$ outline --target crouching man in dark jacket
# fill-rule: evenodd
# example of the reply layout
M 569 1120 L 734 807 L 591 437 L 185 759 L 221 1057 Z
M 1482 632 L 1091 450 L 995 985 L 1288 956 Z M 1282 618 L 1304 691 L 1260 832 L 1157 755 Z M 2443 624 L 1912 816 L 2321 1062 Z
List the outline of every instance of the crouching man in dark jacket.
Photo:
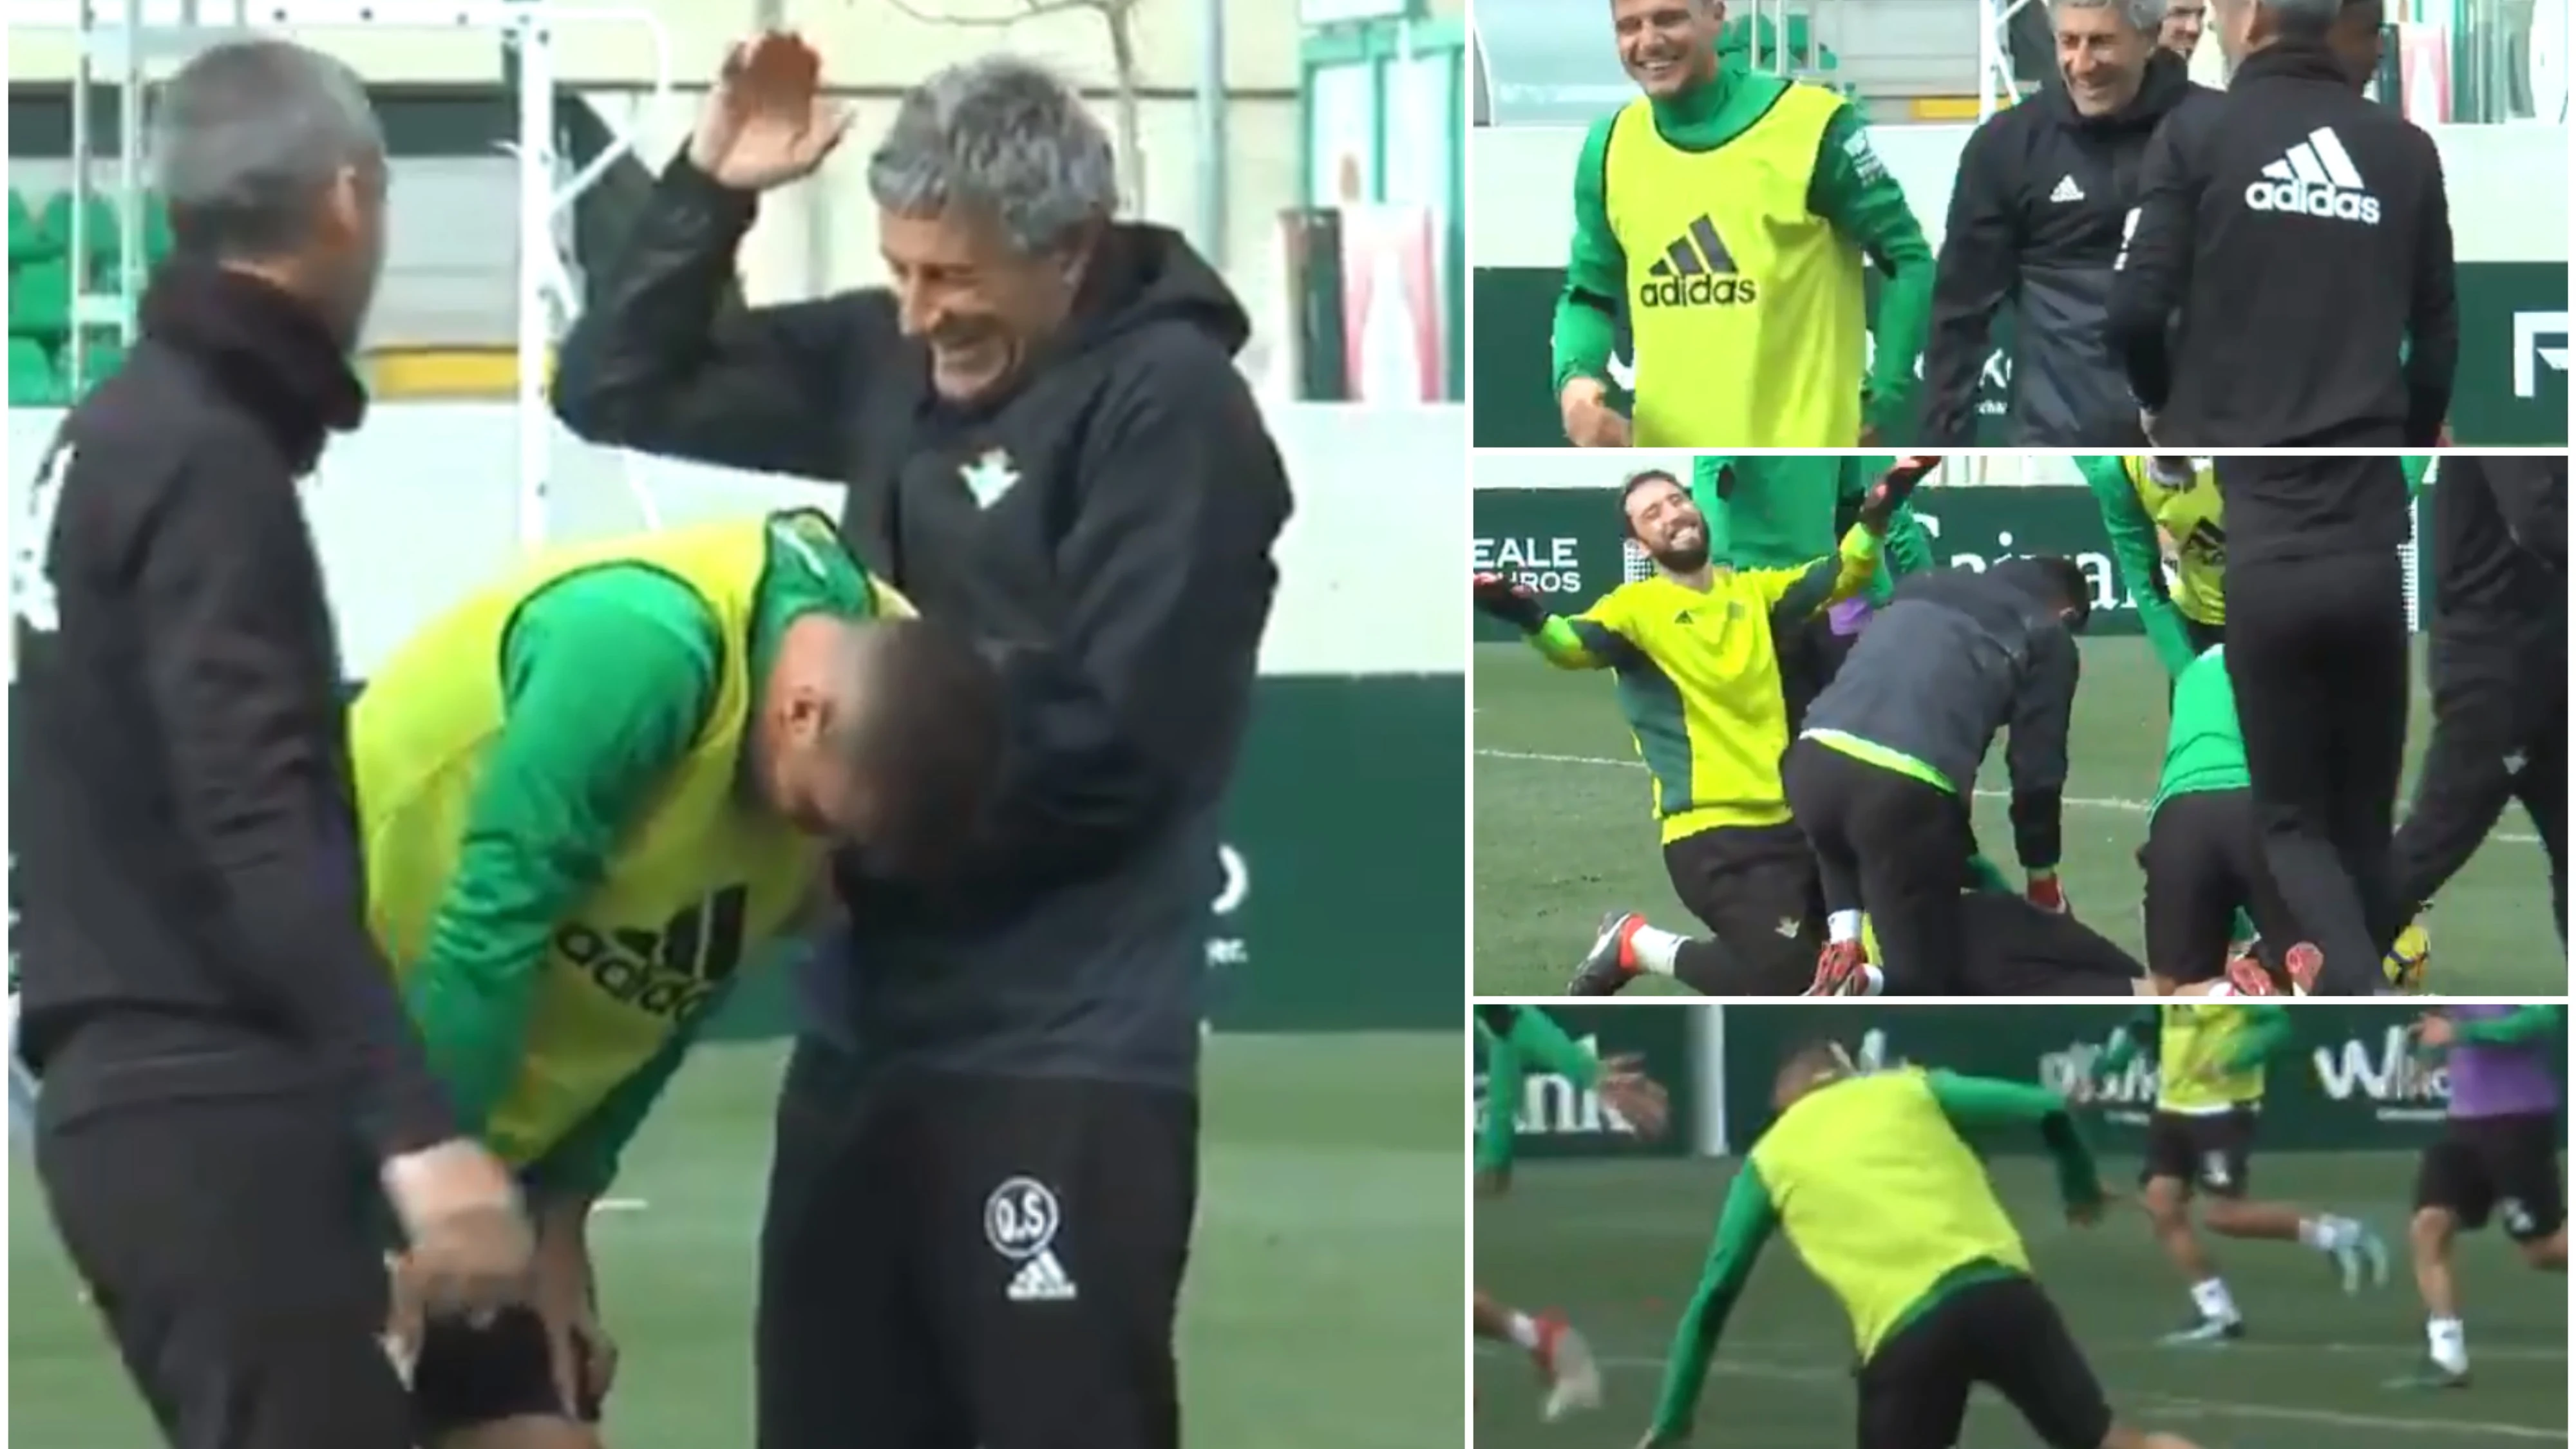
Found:
M 1195 1205 L 1198 1051 L 1206 945 L 1219 881 L 1220 803 L 1239 751 L 1276 574 L 1270 552 L 1291 508 L 1284 469 L 1233 360 L 1249 324 L 1221 279 L 1173 232 L 1114 221 L 1113 148 L 1068 86 L 1022 61 L 995 57 L 942 71 L 910 91 L 867 165 L 892 285 L 752 310 L 726 300 L 759 193 L 805 176 L 832 150 L 844 122 L 819 94 L 816 55 L 794 38 L 767 36 L 733 54 L 685 156 L 674 161 L 564 350 L 554 397 L 562 420 L 590 442 L 844 483 L 850 540 L 928 615 L 976 630 L 1002 662 L 1012 711 L 1011 757 L 976 853 L 960 878 L 914 880 L 900 862 L 845 858 L 838 873 L 849 935 L 816 954 L 805 994 L 809 1014 L 782 1092 L 763 1240 L 757 1352 L 760 1449 L 840 1449 L 851 1444 L 1160 1449 L 1180 1442 L 1171 1335 Z

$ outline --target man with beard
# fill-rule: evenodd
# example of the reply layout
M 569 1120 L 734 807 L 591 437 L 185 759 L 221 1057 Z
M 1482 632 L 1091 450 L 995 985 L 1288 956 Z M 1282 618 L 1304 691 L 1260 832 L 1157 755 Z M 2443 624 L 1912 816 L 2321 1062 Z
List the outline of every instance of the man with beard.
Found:
M 1656 564 L 1654 576 L 1622 585 L 1574 617 L 1550 616 L 1529 590 L 1506 577 L 1480 574 L 1474 584 L 1478 607 L 1520 628 L 1543 657 L 1559 668 L 1615 670 L 1620 703 L 1650 773 L 1668 870 L 1679 899 L 1716 935 L 1716 946 L 1648 928 L 1640 918 L 1614 913 L 1602 934 L 1621 938 L 1606 967 L 1575 982 L 1576 994 L 1611 994 L 1641 970 L 1674 976 L 1706 994 L 1780 994 L 1802 987 L 1824 935 L 1815 863 L 1790 814 L 1779 774 L 1789 738 L 1775 638 L 1860 590 L 1874 571 L 1890 514 L 1908 488 L 1882 488 L 1835 554 L 1798 569 L 1734 571 L 1711 565 L 1707 523 L 1678 479 L 1658 469 L 1631 475 L 1622 489 L 1623 525 Z
M 1618 56 L 1643 95 L 1592 125 L 1573 176 L 1575 229 L 1552 338 L 1553 382 L 1568 439 L 1580 447 L 1833 448 L 1884 440 L 1909 427 L 1933 259 L 1917 218 L 1872 146 L 1857 110 L 1835 90 L 1750 71 L 1717 53 L 1723 0 L 1611 0 Z M 1634 343 L 1633 425 L 1608 399 L 1615 330 L 1624 317 Z M 1873 357 L 1862 282 L 1865 257 L 1880 277 Z
M 1976 127 L 1962 153 L 1939 257 L 1926 366 L 1925 435 L 1933 445 L 1963 447 L 1976 443 L 1978 390 L 1997 318 L 2009 307 L 2017 321 L 2009 442 L 2023 447 L 2126 447 L 2144 441 L 2134 401 L 2103 336 L 2115 266 L 2148 140 L 2165 119 L 2215 102 L 2219 95 L 2189 81 L 2184 60 L 2158 46 L 2165 0 L 2054 0 L 2051 9 L 2062 86 L 1999 112 Z

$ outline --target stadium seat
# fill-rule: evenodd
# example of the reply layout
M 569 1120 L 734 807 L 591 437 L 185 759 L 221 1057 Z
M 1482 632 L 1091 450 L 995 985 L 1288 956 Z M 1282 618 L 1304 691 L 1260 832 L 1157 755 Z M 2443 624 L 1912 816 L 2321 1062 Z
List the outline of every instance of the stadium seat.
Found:
M 67 262 L 59 257 L 50 257 L 11 267 L 8 305 L 10 334 L 31 336 L 48 345 L 68 332 L 71 317 L 70 272 Z
M 86 203 L 84 219 L 87 234 L 83 239 L 93 267 L 112 267 L 120 256 L 118 207 L 111 196 L 93 193 Z M 43 214 L 43 228 L 56 246 L 68 250 L 71 243 L 74 199 L 69 192 L 56 194 L 47 204 Z
M 147 196 L 147 208 L 144 220 L 144 241 L 147 266 L 153 266 L 170 256 L 175 244 L 166 203 L 157 192 Z
M 83 358 L 83 376 L 76 379 L 69 375 L 70 359 L 68 349 L 60 356 L 56 370 L 64 389 L 71 391 L 84 390 L 111 375 L 122 366 L 126 354 L 122 342 L 112 336 L 91 336 Z
M 51 358 L 42 345 L 32 338 L 14 335 L 9 338 L 7 359 L 9 404 L 13 407 L 38 407 L 58 405 L 64 400 Z
M 52 255 L 58 248 L 45 231 L 35 211 L 22 194 L 13 189 L 8 194 L 9 222 L 8 261 L 12 267 Z

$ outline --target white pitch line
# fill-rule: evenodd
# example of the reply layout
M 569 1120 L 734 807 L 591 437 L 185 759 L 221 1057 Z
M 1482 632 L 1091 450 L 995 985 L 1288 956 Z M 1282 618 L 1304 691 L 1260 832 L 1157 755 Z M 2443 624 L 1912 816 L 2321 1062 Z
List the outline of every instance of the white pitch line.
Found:
M 648 1201 L 640 1198 L 624 1198 L 604 1198 L 594 1203 L 592 1210 L 593 1214 L 606 1213 L 636 1212 L 645 1210 L 648 1206 Z
M 2263 1420 L 2348 1429 L 2444 1434 L 2523 1441 L 2568 1442 L 2567 1429 L 2480 1421 L 2386 1416 L 2264 1405 L 2114 1388 L 2115 1396 L 2135 1399 L 2177 1416 Z M 1804 1365 L 1759 1362 L 1721 1355 L 1710 1364 L 1712 1373 L 1831 1389 L 1850 1385 L 1850 1373 Z M 1663 1359 L 1595 1354 L 1595 1362 L 1605 1370 L 1662 1373 Z M 1500 1354 L 1500 1346 L 1479 1344 L 1479 1355 Z M 2405 1348 L 2384 1349 L 2394 1359 L 2403 1359 Z M 2233 1345 L 2213 1353 L 2235 1352 L 2244 1345 Z
M 1615 768 L 1644 770 L 1643 761 L 1480 748 L 1473 751 L 1477 757 L 1528 763 Z M 2068 797 L 2062 802 L 2065 806 L 2143 814 L 2150 810 L 2152 802 L 2130 799 Z M 2536 845 L 2540 843 L 2535 835 L 2497 831 L 2489 839 L 2515 844 Z M 1979 798 L 2002 800 L 2009 799 L 2009 791 L 1979 790 L 1973 793 Z

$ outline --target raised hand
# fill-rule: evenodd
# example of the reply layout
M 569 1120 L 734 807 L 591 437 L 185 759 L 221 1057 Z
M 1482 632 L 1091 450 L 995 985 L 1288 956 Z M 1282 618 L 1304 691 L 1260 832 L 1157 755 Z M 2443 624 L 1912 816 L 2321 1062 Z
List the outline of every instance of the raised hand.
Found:
M 692 164 L 728 189 L 759 192 L 802 178 L 815 170 L 840 142 L 849 122 L 848 113 L 821 94 L 819 55 L 796 34 L 768 31 L 736 47 L 730 54 L 702 110 L 688 150 Z

